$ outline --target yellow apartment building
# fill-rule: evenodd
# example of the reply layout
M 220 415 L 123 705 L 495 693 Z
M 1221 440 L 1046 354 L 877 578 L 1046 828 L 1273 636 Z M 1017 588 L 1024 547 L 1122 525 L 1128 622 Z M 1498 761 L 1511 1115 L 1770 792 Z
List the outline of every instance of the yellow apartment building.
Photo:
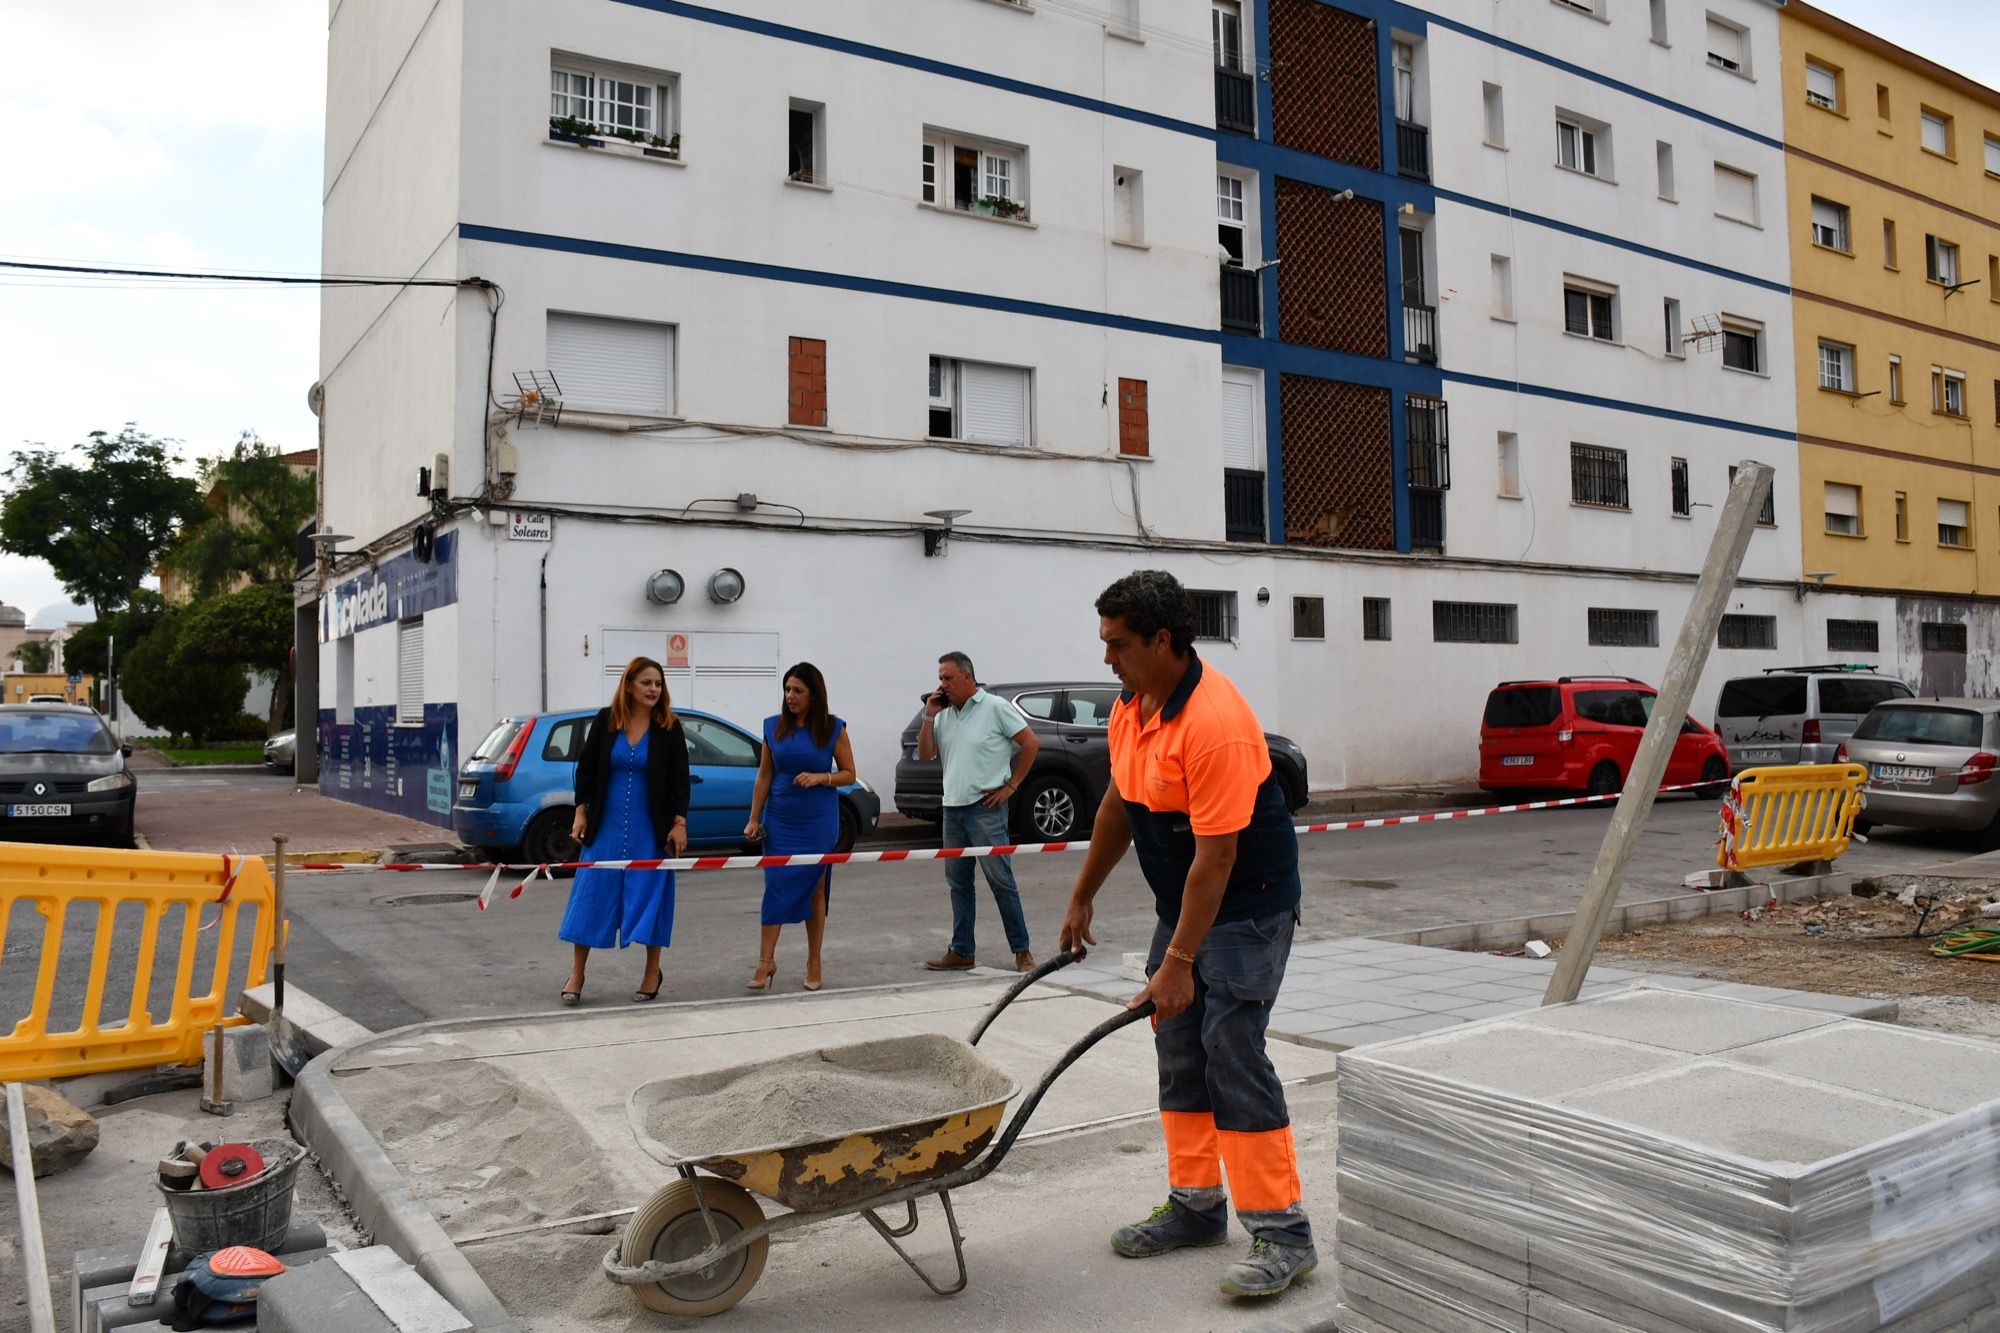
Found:
M 1798 0 L 1781 10 L 1784 115 L 1796 357 L 1803 568 L 1828 591 L 1894 595 L 1894 635 L 1882 624 L 1880 646 L 1923 691 L 1988 693 L 2000 688 L 2000 236 L 2000 93 Z M 1827 651 L 1872 652 L 1864 622 L 1828 621 Z

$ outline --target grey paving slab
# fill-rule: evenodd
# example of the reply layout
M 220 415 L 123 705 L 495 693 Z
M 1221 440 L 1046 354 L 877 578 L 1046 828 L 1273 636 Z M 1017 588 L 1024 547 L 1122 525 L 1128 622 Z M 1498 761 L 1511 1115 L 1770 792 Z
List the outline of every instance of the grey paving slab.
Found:
M 1445 1029 L 1465 1026 L 1465 1019 L 1443 1014 L 1426 1014 L 1407 1019 L 1389 1020 L 1381 1025 L 1408 1035 L 1420 1035 Z
M 1512 1000 L 1531 995 L 1537 997 L 1544 993 L 1545 987 L 1532 984 L 1518 984 L 1507 982 L 1490 981 L 1463 985 L 1447 985 L 1441 989 L 1441 993 L 1465 997 L 1467 1002 Z
M 1839 1087 L 1953 1114 L 2000 1098 L 2000 1046 L 1857 1021 L 1819 1028 L 1727 1051 L 1728 1060 L 1768 1071 L 1813 1079 Z
M 1331 1018 L 1343 1020 L 1354 1023 L 1371 1023 L 1416 1016 L 1420 1011 L 1388 1001 L 1344 1001 L 1323 1011 Z
M 1663 1069 L 1680 1062 L 1677 1053 L 1632 1042 L 1534 1026 L 1526 1023 L 1507 1022 L 1454 1033 L 1433 1041 L 1378 1053 L 1374 1058 L 1399 1067 L 1437 1074 L 1457 1081 L 1522 1096 L 1541 1099 L 1622 1078 Z
M 1733 1002 L 1720 998 L 1652 988 L 1637 988 L 1590 1003 L 1551 1007 L 1536 1014 L 1531 1021 L 1553 1027 L 1625 1039 L 1691 1054 L 1707 1055 L 1836 1021 L 1832 1015 Z

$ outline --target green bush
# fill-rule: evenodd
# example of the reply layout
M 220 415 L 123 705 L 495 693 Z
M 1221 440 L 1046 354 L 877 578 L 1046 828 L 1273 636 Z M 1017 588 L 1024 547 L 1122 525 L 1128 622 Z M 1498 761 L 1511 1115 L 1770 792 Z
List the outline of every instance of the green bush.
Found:
M 231 742 L 254 742 L 261 746 L 268 736 L 268 720 L 247 712 L 242 712 L 216 729 L 210 736 L 212 743 L 227 744 Z

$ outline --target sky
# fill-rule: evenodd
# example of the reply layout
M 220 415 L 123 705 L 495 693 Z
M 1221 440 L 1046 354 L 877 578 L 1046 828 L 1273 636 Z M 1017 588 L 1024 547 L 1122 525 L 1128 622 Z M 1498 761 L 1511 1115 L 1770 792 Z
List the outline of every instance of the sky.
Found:
M 12 126 L 0 151 L 0 258 L 162 268 L 311 274 L 318 272 L 327 1 L 315 0 L 5 0 L 0 5 L 0 48 L 20 53 L 0 85 L 0 122 Z M 286 450 L 313 446 L 317 429 L 304 401 L 317 367 L 317 297 L 313 289 L 245 290 L 0 275 L 0 468 L 21 447 L 67 445 L 126 424 L 182 442 L 188 459 L 224 453 L 245 429 Z M 2000 87 L 2000 11 L 1991 0 L 1817 0 L 1822 8 L 1993 87 Z M 69 608 L 53 572 L 40 562 L 0 554 L 0 600 L 27 610 L 37 623 L 59 623 Z

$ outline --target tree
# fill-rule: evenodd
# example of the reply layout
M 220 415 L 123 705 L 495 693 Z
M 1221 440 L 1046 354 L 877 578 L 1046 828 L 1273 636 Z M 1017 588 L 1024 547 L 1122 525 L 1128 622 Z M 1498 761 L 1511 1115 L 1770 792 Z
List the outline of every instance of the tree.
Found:
M 159 593 L 140 588 L 133 593 L 125 608 L 108 618 L 101 618 L 79 628 L 65 645 L 65 663 L 69 670 L 82 672 L 103 680 L 115 666 L 122 674 L 126 657 L 151 630 L 163 614 L 164 606 Z M 118 655 L 115 662 L 109 660 L 113 651 Z M 106 643 L 115 635 L 115 644 Z
M 240 666 L 273 673 L 276 679 L 267 720 L 268 735 L 281 729 L 292 680 L 292 654 L 294 639 L 294 609 L 289 585 L 253 584 L 238 591 L 215 596 L 177 613 L 178 635 L 170 663 L 175 670 Z
M 43 674 L 49 670 L 51 655 L 51 647 L 48 642 L 40 640 L 25 640 L 16 651 L 24 671 L 33 674 Z
M 0 551 L 47 561 L 70 595 L 91 605 L 100 620 L 127 602 L 188 525 L 202 517 L 201 493 L 194 481 L 171 470 L 178 459 L 167 442 L 148 435 L 128 424 L 116 437 L 93 431 L 86 442 L 65 451 L 41 448 L 22 451 L 4 473 L 14 486 L 0 505 Z M 80 454 L 82 464 L 64 461 L 64 453 Z
M 202 466 L 202 489 L 208 496 L 206 513 L 168 556 L 168 562 L 188 580 L 197 599 L 225 593 L 245 581 L 255 584 L 290 584 L 295 576 L 297 532 L 314 516 L 316 503 L 313 475 L 294 472 L 276 449 L 246 431 L 228 457 L 210 460 Z
M 249 681 L 241 665 L 176 664 L 174 655 L 184 633 L 187 612 L 166 612 L 128 654 L 121 647 L 118 676 L 123 694 L 135 713 L 149 723 L 190 738 L 196 747 L 240 714 Z

